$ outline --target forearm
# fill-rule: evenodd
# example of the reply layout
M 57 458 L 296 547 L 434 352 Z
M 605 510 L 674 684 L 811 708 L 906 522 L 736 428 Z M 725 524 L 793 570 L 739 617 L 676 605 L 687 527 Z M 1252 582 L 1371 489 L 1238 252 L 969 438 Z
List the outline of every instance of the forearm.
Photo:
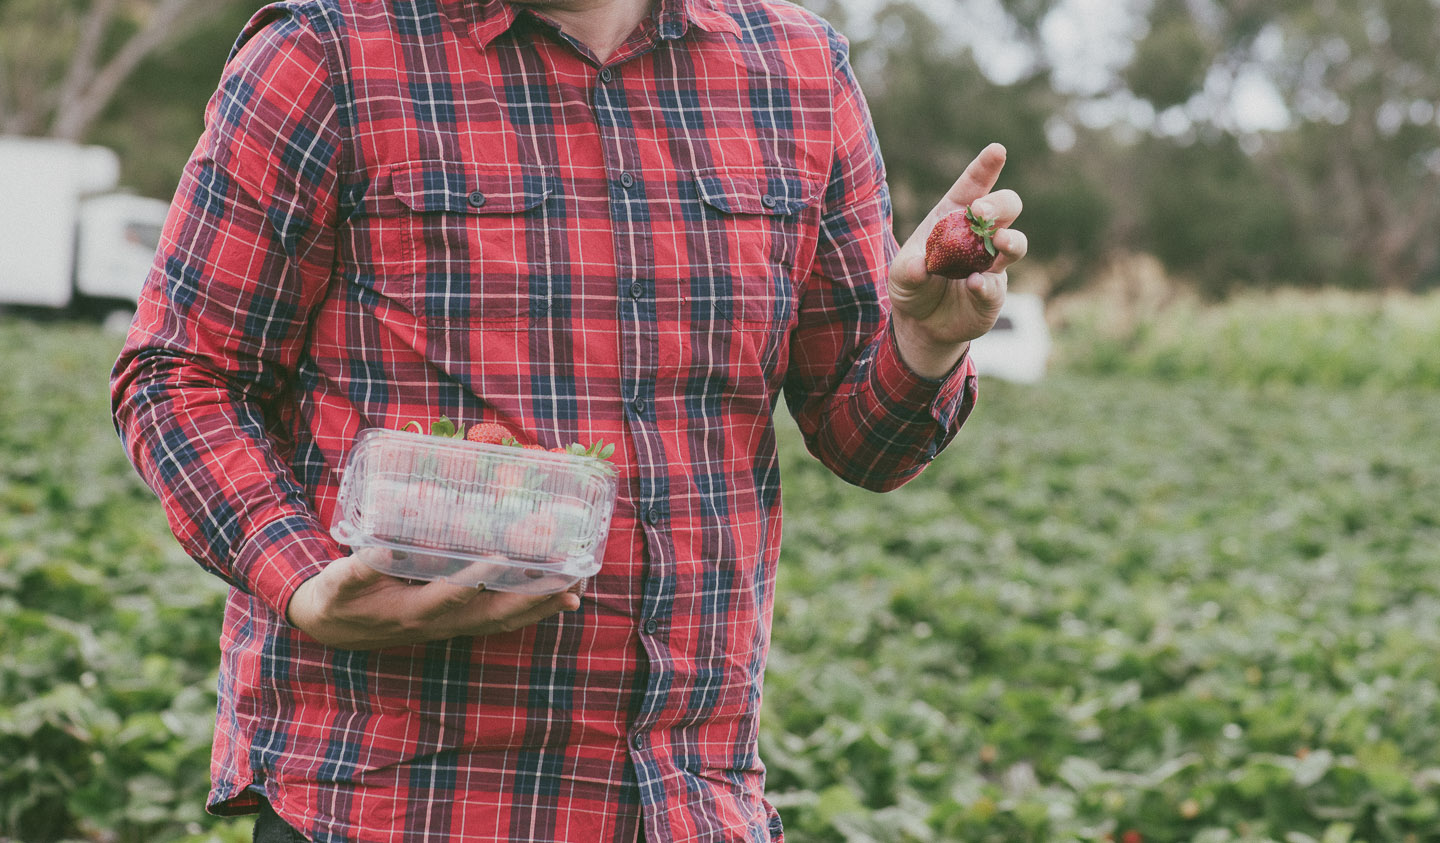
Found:
M 338 555 L 338 546 L 325 532 L 288 466 L 278 457 L 266 431 L 261 407 L 244 399 L 244 391 L 191 355 L 152 345 L 135 344 L 117 362 L 113 394 L 115 421 L 133 464 L 160 499 L 175 537 L 190 556 L 231 584 L 280 608 L 299 583 L 316 572 L 322 562 Z

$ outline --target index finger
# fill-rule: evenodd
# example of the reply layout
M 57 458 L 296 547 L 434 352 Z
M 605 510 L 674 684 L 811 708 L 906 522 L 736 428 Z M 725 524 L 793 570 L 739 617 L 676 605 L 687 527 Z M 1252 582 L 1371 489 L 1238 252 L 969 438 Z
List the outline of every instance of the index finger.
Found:
M 951 187 L 935 210 L 939 215 L 963 208 L 979 198 L 988 194 L 994 189 L 1007 158 L 1007 150 L 1001 143 L 990 143 L 970 163 L 959 178 Z

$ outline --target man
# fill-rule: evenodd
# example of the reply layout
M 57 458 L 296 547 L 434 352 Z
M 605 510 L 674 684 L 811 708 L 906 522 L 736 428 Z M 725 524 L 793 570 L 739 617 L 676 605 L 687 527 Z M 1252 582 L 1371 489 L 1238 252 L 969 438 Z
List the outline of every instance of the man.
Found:
M 1005 295 L 1005 267 L 1026 253 L 1015 193 L 994 190 L 1005 151 L 984 149 L 903 249 L 892 238 L 883 167 L 843 40 L 814 15 L 770 0 L 296 0 L 261 11 L 238 41 L 179 189 L 156 263 L 112 383 L 117 425 L 139 470 L 161 497 L 176 535 L 197 561 L 228 581 L 210 809 L 222 815 L 262 810 L 258 835 L 322 841 L 781 840 L 780 820 L 765 799 L 756 735 L 780 533 L 779 482 L 772 414 L 782 391 L 813 455 L 849 482 L 884 491 L 910 480 L 954 435 L 976 398 L 967 342 L 991 327 Z M 385 577 L 329 536 L 341 464 L 359 430 L 443 416 L 468 424 L 499 422 L 538 444 L 614 441 L 621 489 L 602 567 L 583 592 L 533 597 Z M 974 200 L 1001 220 L 995 269 L 955 281 L 925 274 L 924 237 L 939 215 Z

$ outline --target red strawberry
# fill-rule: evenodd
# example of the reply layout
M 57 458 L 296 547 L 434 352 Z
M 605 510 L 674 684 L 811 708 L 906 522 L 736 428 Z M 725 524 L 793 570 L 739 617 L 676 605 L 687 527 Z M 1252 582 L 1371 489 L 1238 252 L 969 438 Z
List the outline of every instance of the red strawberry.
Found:
M 935 225 L 926 241 L 926 272 L 952 278 L 962 278 L 976 272 L 984 272 L 993 265 L 997 254 L 992 238 L 995 231 L 995 221 L 977 215 L 967 206 L 964 210 L 951 212 Z
M 467 441 L 492 444 L 502 444 L 514 437 L 506 427 L 497 423 L 487 422 L 471 426 L 466 432 L 465 437 Z
M 535 513 L 525 516 L 509 526 L 506 530 L 503 539 L 504 543 L 510 554 L 533 559 L 544 559 L 554 551 L 557 538 L 557 530 L 555 520 L 551 517 Z

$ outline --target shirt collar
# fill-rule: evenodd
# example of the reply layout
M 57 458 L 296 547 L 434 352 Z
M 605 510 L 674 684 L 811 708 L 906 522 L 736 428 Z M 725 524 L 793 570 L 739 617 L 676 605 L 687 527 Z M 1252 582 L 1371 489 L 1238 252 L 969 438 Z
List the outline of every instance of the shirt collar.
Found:
M 741 37 L 741 29 L 732 17 L 721 10 L 717 0 L 662 0 L 655 20 L 660 38 L 668 40 L 682 38 L 691 23 L 708 32 L 726 32 L 737 38 Z M 504 0 L 481 0 L 472 6 L 475 18 L 473 36 L 482 47 L 487 46 L 513 25 L 519 14 L 517 8 Z
M 472 35 L 481 47 L 487 47 L 501 34 L 509 29 L 518 16 L 517 9 L 502 0 L 483 0 L 470 5 L 474 21 Z
M 737 38 L 741 37 L 741 29 L 733 18 L 722 11 L 718 0 L 662 0 L 658 16 L 660 38 L 671 39 L 681 37 L 689 24 L 693 24 L 708 32 L 714 33 L 725 32 Z

